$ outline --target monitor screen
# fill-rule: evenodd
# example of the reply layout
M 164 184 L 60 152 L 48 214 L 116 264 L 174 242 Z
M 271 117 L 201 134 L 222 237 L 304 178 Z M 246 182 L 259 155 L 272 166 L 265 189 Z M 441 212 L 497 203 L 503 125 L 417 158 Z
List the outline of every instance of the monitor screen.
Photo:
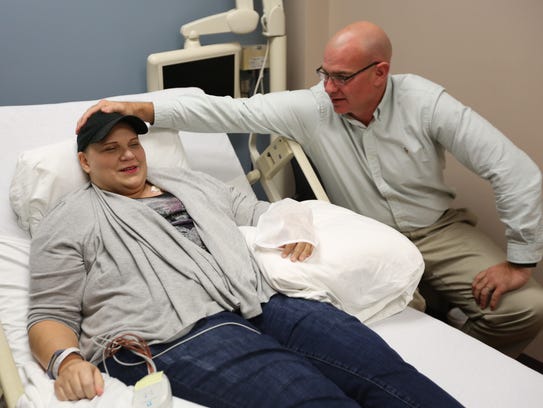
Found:
M 212 95 L 239 97 L 239 63 L 241 47 L 238 43 L 218 44 L 152 54 L 147 58 L 147 86 L 149 91 L 178 87 L 197 87 Z
M 193 61 L 177 63 L 169 65 L 162 66 L 164 89 L 178 87 L 190 87 L 194 86 L 203 89 L 207 94 L 221 96 L 230 96 L 235 97 L 234 71 L 235 67 L 234 59 L 234 55 L 228 55 L 224 56 L 216 57 Z

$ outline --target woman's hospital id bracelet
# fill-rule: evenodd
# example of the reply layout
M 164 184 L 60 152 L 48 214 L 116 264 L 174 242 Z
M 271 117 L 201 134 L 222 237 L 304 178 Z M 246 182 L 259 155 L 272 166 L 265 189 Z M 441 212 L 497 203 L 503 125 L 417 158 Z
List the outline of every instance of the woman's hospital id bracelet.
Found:
M 52 379 L 56 379 L 58 376 L 58 371 L 60 366 L 65 359 L 67 357 L 71 354 L 74 353 L 78 354 L 81 358 L 85 359 L 84 358 L 79 348 L 75 347 L 71 347 L 66 349 L 61 349 L 54 352 L 50 360 L 46 371 L 48 376 Z

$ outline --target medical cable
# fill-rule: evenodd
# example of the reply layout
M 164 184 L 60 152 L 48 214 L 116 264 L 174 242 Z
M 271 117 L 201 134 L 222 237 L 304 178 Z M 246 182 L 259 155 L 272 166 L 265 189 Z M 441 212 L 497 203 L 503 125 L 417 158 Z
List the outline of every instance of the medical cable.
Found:
M 102 363 L 107 374 L 109 375 L 106 360 L 109 357 L 113 358 L 117 363 L 128 367 L 140 365 L 146 363 L 150 374 L 157 371 L 156 366 L 153 359 L 161 356 L 174 348 L 194 339 L 210 331 L 223 326 L 233 325 L 242 327 L 255 333 L 260 335 L 261 332 L 249 326 L 240 323 L 232 322 L 225 322 L 213 326 L 203 330 L 170 346 L 153 356 L 147 343 L 142 337 L 129 333 L 117 336 L 111 340 L 100 336 L 93 337 L 93 342 L 98 346 L 103 349 L 102 356 Z M 134 354 L 142 358 L 142 361 L 131 363 L 120 361 L 115 355 L 121 348 L 125 348 L 129 350 Z M 103 343 L 98 342 L 103 341 Z
M 124 363 L 117 359 L 116 354 L 122 347 L 130 351 L 134 354 L 142 358 L 147 365 L 148 373 L 153 373 L 157 371 L 152 356 L 150 349 L 146 341 L 141 336 L 131 333 L 125 333 L 114 338 L 106 344 L 101 355 L 104 362 L 106 358 L 111 357 L 120 364 L 125 365 L 136 365 L 132 364 Z M 106 372 L 108 373 L 106 368 Z
M 264 92 L 263 78 L 266 64 L 269 56 L 270 40 L 268 39 L 266 47 L 266 49 L 264 57 L 262 61 L 262 64 L 259 71 L 259 74 L 256 81 L 252 96 L 256 95 L 259 85 L 261 88 L 261 93 L 265 93 Z
M 263 78 L 266 65 L 269 58 L 270 40 L 269 38 L 266 45 L 266 49 L 259 72 L 258 78 L 257 79 L 251 96 L 256 95 L 258 90 L 259 86 L 261 87 L 261 93 L 265 93 L 263 81 Z M 258 149 L 256 146 L 256 132 L 249 133 L 249 147 L 251 158 L 253 155 L 252 151 L 255 150 L 259 155 Z M 260 170 L 255 170 L 253 166 L 253 170 L 247 174 L 248 181 L 254 178 L 254 181 L 250 181 L 252 185 L 256 181 L 260 178 Z

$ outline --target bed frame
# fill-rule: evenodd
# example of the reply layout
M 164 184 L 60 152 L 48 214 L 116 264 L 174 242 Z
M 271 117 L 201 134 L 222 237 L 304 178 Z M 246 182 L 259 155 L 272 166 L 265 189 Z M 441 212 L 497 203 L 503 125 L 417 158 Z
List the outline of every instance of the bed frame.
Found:
M 423 313 L 407 308 L 403 312 L 370 325 L 378 333 L 406 360 L 450 393 L 463 404 L 470 407 L 541 407 L 543 399 L 543 375 L 525 366 L 446 324 Z M 75 122 L 83 110 L 94 101 L 72 103 L 31 106 L 0 107 L 0 126 L 5 143 L 0 164 L 3 176 L 0 180 L 0 238 L 9 237 L 28 240 L 28 236 L 17 226 L 15 216 L 9 207 L 8 192 L 18 154 L 23 151 L 54 142 L 61 138 L 73 137 Z M 182 138 L 191 167 L 206 171 L 225 181 L 230 181 L 252 195 L 252 191 L 226 134 L 204 136 L 193 134 L 184 134 Z M 21 400 L 31 398 L 28 388 L 32 385 L 25 381 L 26 363 L 17 361 L 10 347 L 10 327 L 5 324 L 7 317 L 0 312 L 0 319 L 4 326 L 0 333 L 0 388 L 8 408 L 23 408 L 27 406 Z M 289 143 L 273 150 L 284 149 L 289 159 L 293 157 L 304 161 L 300 147 Z M 119 96 L 118 100 L 149 100 L 154 94 Z M 160 92 L 160 97 L 176 96 L 181 90 L 169 89 Z M 174 403 L 174 408 L 196 406 L 191 403 L 177 399 Z M 258 170 L 273 177 L 275 169 L 269 170 L 270 166 L 265 163 Z M 46 122 L 40 122 L 37 113 L 53 123 L 55 130 L 49 129 Z M 40 371 L 40 379 L 52 389 L 52 382 Z M 92 407 L 122 406 L 100 404 L 93 400 Z M 56 126 L 60 117 L 65 121 L 63 127 Z M 222 166 L 226 163 L 230 166 L 227 170 Z M 0 261 L 3 255 L 0 250 Z
M 0 360 L 2 363 L 2 367 L 0 370 L 0 398 L 3 398 L 8 408 L 14 408 L 18 400 L 24 391 L 22 382 L 20 378 L 8 343 L 1 323 L 0 326 Z

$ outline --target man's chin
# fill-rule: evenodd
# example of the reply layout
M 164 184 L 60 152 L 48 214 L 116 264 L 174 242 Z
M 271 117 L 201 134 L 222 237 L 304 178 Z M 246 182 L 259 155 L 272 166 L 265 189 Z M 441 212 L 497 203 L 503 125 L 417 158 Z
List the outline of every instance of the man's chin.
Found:
M 335 104 L 337 103 L 333 103 L 334 111 L 339 114 L 345 114 L 349 113 L 349 110 L 345 104 L 341 103 Z
M 340 99 L 336 101 L 333 100 L 332 103 L 333 107 L 334 105 L 334 112 L 341 114 L 344 114 L 349 113 L 349 109 L 344 99 Z

